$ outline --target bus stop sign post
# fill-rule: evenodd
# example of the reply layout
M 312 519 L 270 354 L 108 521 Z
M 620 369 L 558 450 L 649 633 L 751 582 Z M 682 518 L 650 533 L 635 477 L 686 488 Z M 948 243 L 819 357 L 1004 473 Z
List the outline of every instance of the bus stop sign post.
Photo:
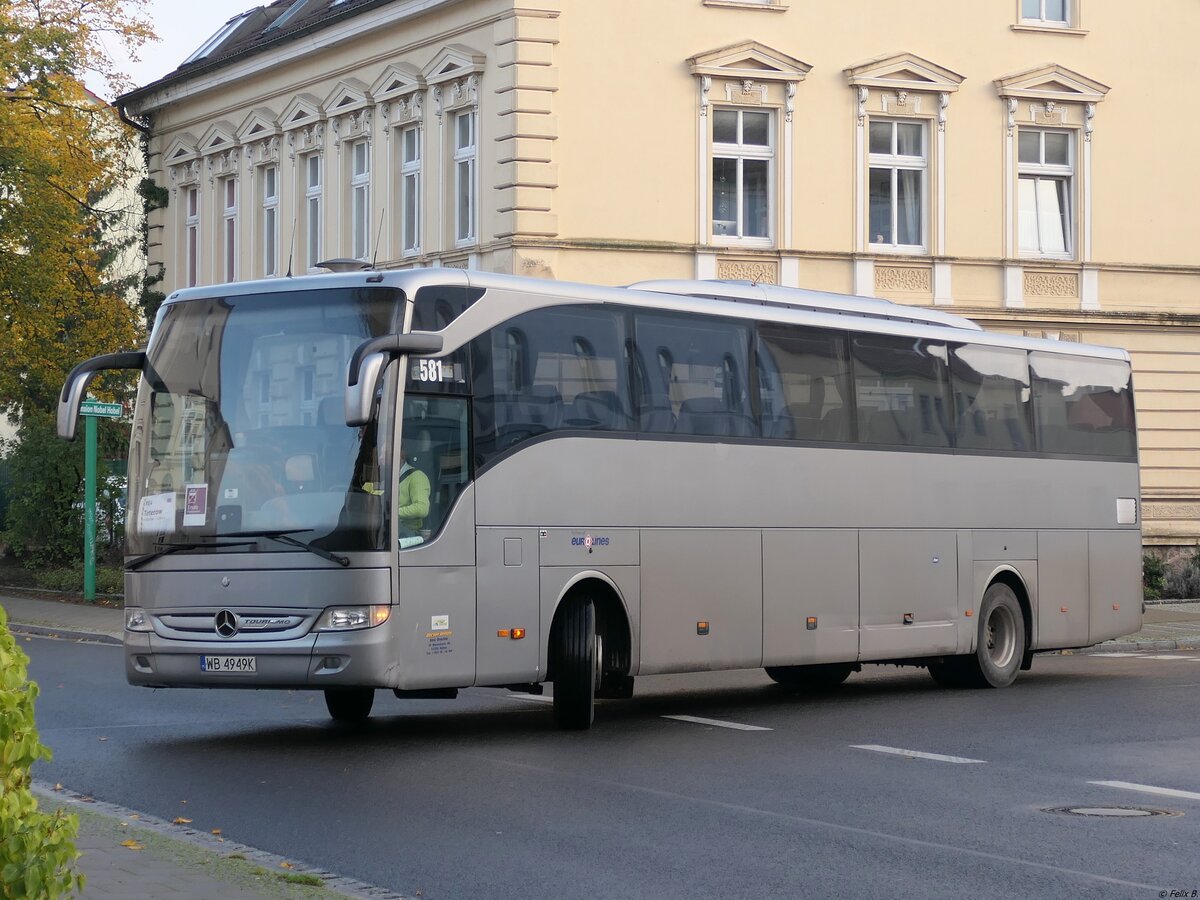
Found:
M 85 475 L 84 522 L 84 599 L 90 602 L 96 599 L 96 479 L 97 453 L 97 430 L 96 421 L 97 417 L 117 418 L 121 415 L 122 407 L 120 403 L 105 403 L 88 399 L 81 404 L 80 412 L 85 418 Z

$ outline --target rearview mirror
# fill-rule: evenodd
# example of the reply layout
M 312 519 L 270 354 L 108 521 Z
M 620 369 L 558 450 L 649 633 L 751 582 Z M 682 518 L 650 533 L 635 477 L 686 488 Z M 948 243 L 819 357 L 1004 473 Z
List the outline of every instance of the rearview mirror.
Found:
M 88 386 L 95 374 L 100 371 L 126 369 L 142 370 L 146 357 L 145 351 L 133 351 L 98 356 L 77 365 L 67 376 L 60 396 L 57 413 L 57 430 L 59 437 L 72 442 L 75 437 L 79 411 Z
M 406 334 L 386 335 L 366 341 L 355 350 L 349 362 L 345 395 L 346 425 L 354 427 L 365 425 L 370 419 L 371 409 L 381 374 L 387 362 L 392 358 L 407 354 L 428 355 L 441 351 L 443 344 L 442 335 L 430 332 L 413 332 Z

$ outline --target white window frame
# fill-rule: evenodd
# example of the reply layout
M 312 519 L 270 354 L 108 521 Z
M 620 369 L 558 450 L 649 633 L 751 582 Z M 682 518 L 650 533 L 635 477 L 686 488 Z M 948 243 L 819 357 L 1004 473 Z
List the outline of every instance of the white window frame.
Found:
M 371 143 L 369 139 L 363 138 L 349 142 L 349 183 L 350 189 L 349 206 L 351 223 L 350 234 L 350 257 L 364 261 L 369 260 L 371 252 L 371 211 L 370 198 L 371 176 Z M 362 147 L 362 168 L 358 167 L 360 157 L 358 152 Z
M 320 152 L 312 152 L 304 156 L 302 167 L 305 189 L 305 201 L 304 213 L 306 268 L 310 271 L 317 269 L 317 263 L 321 261 L 323 206 L 323 177 L 324 161 Z
M 185 286 L 190 287 L 196 286 L 199 282 L 200 250 L 200 199 L 198 186 L 190 185 L 182 188 L 184 195 L 184 260 Z
M 223 280 L 230 283 L 237 279 L 238 245 L 238 180 L 236 176 L 228 176 L 220 180 L 220 194 L 222 201 L 222 213 L 221 260 Z
M 1062 0 L 1063 6 L 1063 19 L 1048 18 L 1046 14 L 1047 3 L 1053 0 L 1034 0 L 1038 6 L 1038 16 L 1027 16 L 1024 7 L 1027 0 L 1017 0 L 1018 6 L 1018 21 L 1023 25 L 1054 29 L 1070 29 L 1076 27 L 1075 4 L 1078 0 Z
M 401 253 L 406 256 L 419 254 L 421 250 L 422 156 L 423 129 L 418 122 L 398 128 L 400 155 L 400 184 L 399 199 L 401 242 Z M 408 136 L 413 135 L 413 155 L 409 157 Z
M 1078 229 L 1076 207 L 1076 132 L 1072 129 L 1021 126 L 1017 130 L 1017 176 L 1014 201 L 1017 217 L 1017 249 L 1022 258 L 1072 260 L 1076 257 L 1076 235 Z M 1065 183 L 1064 200 L 1065 207 L 1060 214 L 1065 220 L 1064 238 L 1065 251 L 1046 250 L 1041 228 L 1042 218 L 1039 203 L 1041 185 L 1048 182 Z M 1021 183 L 1032 180 L 1035 206 L 1033 212 L 1037 230 L 1037 249 L 1024 249 L 1021 230 Z M 1067 137 L 1068 163 L 1063 165 L 1045 163 L 1045 136 L 1052 133 Z M 1038 135 L 1039 161 L 1035 163 L 1020 161 L 1020 136 L 1022 134 L 1034 133 Z
M 452 119 L 453 138 L 452 193 L 454 213 L 454 247 L 470 246 L 477 243 L 478 188 L 477 183 L 478 116 L 474 107 L 454 112 Z M 465 118 L 469 125 L 469 142 L 462 144 L 460 134 L 460 124 Z M 467 189 L 465 222 L 462 211 L 464 183 Z
M 263 244 L 262 269 L 264 277 L 271 277 L 279 274 L 279 167 L 273 164 L 261 166 L 259 171 L 260 177 L 262 205 L 262 234 Z
M 927 254 L 929 245 L 929 179 L 930 129 L 926 120 L 911 118 L 897 118 L 872 116 L 869 121 L 866 135 L 868 155 L 867 188 L 865 199 L 867 204 L 867 226 L 870 231 L 870 169 L 888 169 L 891 174 L 891 228 L 892 240 L 888 242 L 876 241 L 876 235 L 868 233 L 868 244 L 872 251 L 894 253 Z M 897 173 L 902 170 L 920 172 L 919 200 L 920 222 L 920 242 L 916 244 L 899 244 L 899 178 Z M 897 153 L 899 128 L 900 124 L 917 125 L 921 128 L 921 156 L 902 155 Z M 870 152 L 870 125 L 884 123 L 891 125 L 891 152 L 887 154 Z
M 709 232 L 714 244 L 762 247 L 773 247 L 775 242 L 778 195 L 776 185 L 777 116 L 774 109 L 766 107 L 714 106 L 711 115 L 714 126 L 718 112 L 734 112 L 738 113 L 738 143 L 721 143 L 714 140 L 711 129 L 709 135 L 710 146 L 708 173 L 709 207 L 710 211 Z M 746 160 L 767 160 L 767 220 L 765 236 L 746 236 L 743 212 L 745 198 L 743 172 Z M 716 224 L 718 220 L 713 182 L 718 159 L 734 159 L 737 169 L 736 204 L 735 219 L 721 219 L 735 223 L 734 233 L 717 234 Z M 743 113 L 765 113 L 768 117 L 768 142 L 767 146 L 747 144 L 742 141 Z

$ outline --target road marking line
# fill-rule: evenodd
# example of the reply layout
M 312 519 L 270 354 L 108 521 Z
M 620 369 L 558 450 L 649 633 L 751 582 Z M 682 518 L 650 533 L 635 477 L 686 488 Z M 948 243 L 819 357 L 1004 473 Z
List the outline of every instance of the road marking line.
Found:
M 1118 781 L 1088 781 L 1089 784 L 1178 798 L 1200 800 L 1200 793 Z
M 1160 654 L 1156 655 L 1151 655 L 1144 657 L 1149 659 L 1183 661 L 1188 660 L 1192 658 L 1173 655 Z
M 982 764 L 987 762 L 983 760 L 938 754 L 878 745 L 849 745 L 854 749 L 859 749 L 913 758 L 917 758 L 959 764 Z
M 748 731 L 772 731 L 773 729 L 765 727 L 749 725 L 686 715 L 664 715 L 663 718 L 704 725 L 716 726 L 735 730 Z
M 505 697 L 508 699 L 520 700 L 547 703 L 553 703 L 553 697 L 549 696 L 525 694 L 512 694 Z
M 1101 653 L 1095 653 L 1089 655 L 1096 657 L 1125 658 L 1144 658 L 1144 654 L 1131 652 L 1105 652 Z

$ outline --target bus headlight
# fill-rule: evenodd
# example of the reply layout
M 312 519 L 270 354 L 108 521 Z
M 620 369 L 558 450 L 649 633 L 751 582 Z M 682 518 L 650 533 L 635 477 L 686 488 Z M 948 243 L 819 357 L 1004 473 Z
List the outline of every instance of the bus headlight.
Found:
M 325 610 L 317 621 L 313 631 L 339 631 L 361 629 L 375 627 L 387 621 L 390 616 L 390 605 L 370 605 L 364 606 L 332 607 Z
M 149 617 L 144 609 L 137 607 L 127 607 L 125 610 L 125 629 L 129 631 L 138 632 L 150 632 L 154 630 Z

